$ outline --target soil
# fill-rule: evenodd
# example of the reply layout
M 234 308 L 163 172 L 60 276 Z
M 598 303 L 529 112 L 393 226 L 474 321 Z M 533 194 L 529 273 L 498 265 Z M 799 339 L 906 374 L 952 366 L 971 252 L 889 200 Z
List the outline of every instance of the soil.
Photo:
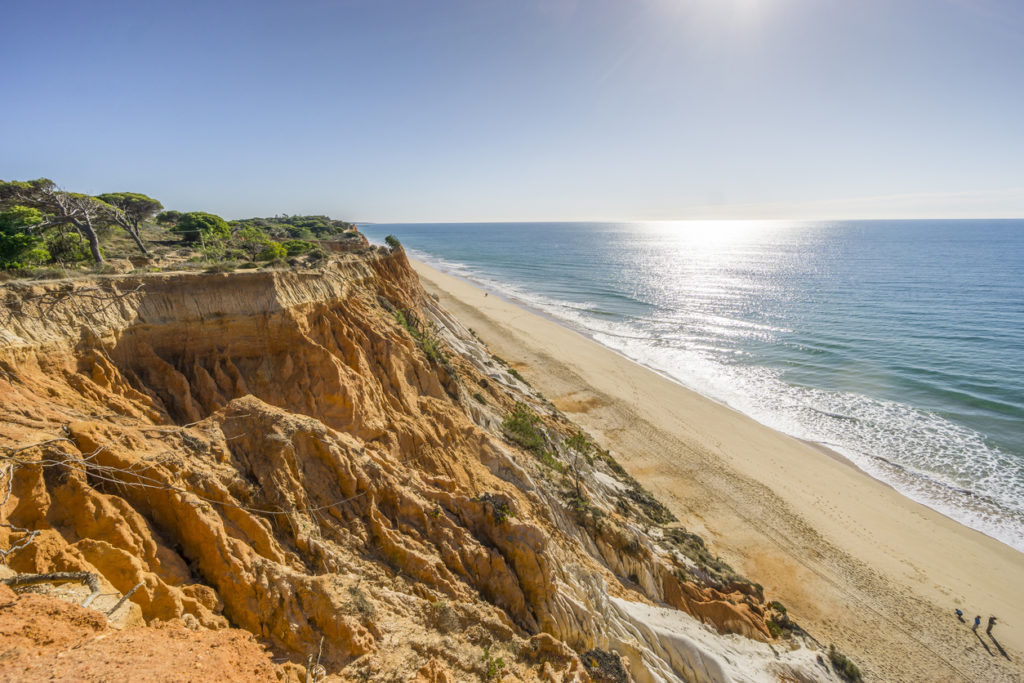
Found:
M 17 595 L 4 585 L 0 588 L 0 680 L 37 681 L 186 681 L 207 680 L 230 681 L 275 681 L 287 678 L 287 671 L 276 668 L 267 652 L 249 633 L 236 629 L 193 631 L 178 620 L 120 631 L 110 628 L 105 617 L 98 611 L 81 607 L 47 595 L 33 594 Z

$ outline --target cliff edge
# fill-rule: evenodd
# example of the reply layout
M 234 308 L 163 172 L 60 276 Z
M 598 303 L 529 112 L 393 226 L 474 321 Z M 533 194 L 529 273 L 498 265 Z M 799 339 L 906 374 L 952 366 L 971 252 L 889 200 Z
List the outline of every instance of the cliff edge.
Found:
M 97 664 L 149 647 L 164 667 L 132 668 L 142 680 L 186 678 L 202 652 L 220 652 L 220 664 L 250 680 L 836 681 L 829 659 L 756 584 L 736 575 L 600 449 L 423 292 L 400 247 L 338 255 L 321 269 L 220 273 L 166 273 L 3 285 L 0 294 L 0 546 L 11 583 L 28 576 L 36 594 L 0 595 L 7 607 L 0 625 L 0 676 L 25 680 L 104 677 Z M 17 642 L 18 624 L 48 613 L 77 622 L 92 653 L 88 669 L 44 638 Z M 51 576 L 55 572 L 94 576 L 99 591 Z M 171 647 L 184 638 L 193 649 Z

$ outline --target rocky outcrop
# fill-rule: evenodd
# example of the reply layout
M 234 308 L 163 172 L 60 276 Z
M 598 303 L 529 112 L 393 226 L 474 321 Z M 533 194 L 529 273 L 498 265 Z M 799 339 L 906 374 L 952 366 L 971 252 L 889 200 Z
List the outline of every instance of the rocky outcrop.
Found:
M 761 641 L 773 640 L 761 590 L 714 563 L 629 476 L 423 293 L 402 252 L 379 249 L 338 257 L 321 270 L 131 276 L 6 287 L 0 291 L 0 409 L 3 413 L 0 544 L 16 572 L 88 571 L 97 573 L 112 593 L 127 593 L 147 624 L 177 619 L 204 630 L 243 628 L 297 666 L 315 655 L 326 674 L 352 680 L 415 673 L 424 682 L 496 677 L 560 681 L 604 680 L 609 666 L 636 680 L 740 680 L 745 666 L 798 680 L 829 680 L 831 674 L 805 646 L 775 656 Z M 506 425 L 510 415 L 523 414 L 539 444 L 528 445 Z M 672 613 L 671 627 L 647 625 L 644 609 Z M 718 666 L 716 647 L 731 664 Z

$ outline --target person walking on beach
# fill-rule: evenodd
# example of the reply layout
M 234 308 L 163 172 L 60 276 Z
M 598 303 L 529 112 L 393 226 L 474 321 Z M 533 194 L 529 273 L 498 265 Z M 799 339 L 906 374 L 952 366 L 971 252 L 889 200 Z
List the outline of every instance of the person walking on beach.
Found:
M 974 622 L 972 629 L 972 631 L 976 632 L 981 623 L 981 619 L 980 615 L 979 615 L 975 617 Z
M 992 629 L 995 624 L 997 620 L 995 616 L 990 616 L 987 625 L 986 634 L 991 635 Z
M 958 608 L 955 608 L 955 613 L 958 619 L 963 623 L 965 623 L 962 610 Z

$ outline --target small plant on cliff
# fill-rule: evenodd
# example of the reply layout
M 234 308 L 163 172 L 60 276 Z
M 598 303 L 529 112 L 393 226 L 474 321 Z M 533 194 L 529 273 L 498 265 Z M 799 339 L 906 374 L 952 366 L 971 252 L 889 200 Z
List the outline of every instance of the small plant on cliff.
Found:
M 584 653 L 580 658 L 587 672 L 595 683 L 626 683 L 631 679 L 623 666 L 621 657 L 616 653 L 595 648 Z
M 858 667 L 843 654 L 836 649 L 834 644 L 830 644 L 829 651 L 829 658 L 834 668 L 844 679 L 853 683 L 858 683 L 863 680 L 862 675 Z
M 527 405 L 521 402 L 517 402 L 512 411 L 502 424 L 506 437 L 523 448 L 538 455 L 542 453 L 545 442 L 544 434 L 538 426 L 541 418 L 531 411 Z
M 432 623 L 437 629 L 443 633 L 447 633 L 458 628 L 459 621 L 456 613 L 448 603 L 444 599 L 439 599 L 429 603 L 429 608 L 427 616 L 429 623 Z
M 696 565 L 693 571 L 694 577 L 703 583 L 719 589 L 734 590 L 750 595 L 761 595 L 763 591 L 762 587 L 749 581 L 736 573 L 727 563 L 708 550 L 702 538 L 679 527 L 665 528 L 662 544 L 679 551 Z
M 566 501 L 568 508 L 573 512 L 578 515 L 586 513 L 590 505 L 589 500 L 583 496 L 572 492 Z
M 385 237 L 385 242 L 389 248 L 393 251 L 397 250 L 401 248 L 401 244 L 399 240 L 393 235 L 389 235 Z
M 515 517 L 514 513 L 510 510 L 506 504 L 502 503 L 497 503 L 493 505 L 493 511 L 496 524 L 502 524 L 510 517 Z
M 794 632 L 800 630 L 797 626 L 788 616 L 786 608 L 779 601 L 772 601 L 767 606 L 771 613 L 765 621 L 765 623 L 773 638 L 786 637 L 790 637 Z
M 473 392 L 472 396 L 478 403 L 486 405 L 487 401 L 483 394 L 479 392 Z
M 513 518 L 516 516 L 514 511 L 509 507 L 507 502 L 500 497 L 490 493 L 484 493 L 473 499 L 483 503 L 491 508 L 494 519 L 497 524 L 503 524 L 509 517 Z
M 527 380 L 514 368 L 509 368 L 509 374 L 517 379 L 527 386 L 531 386 Z
M 376 618 L 376 610 L 373 604 L 367 598 L 358 583 L 348 587 L 347 590 L 351 598 L 351 604 L 355 611 L 364 617 L 371 619 Z
M 498 677 L 506 665 L 502 657 L 493 658 L 490 653 L 490 646 L 484 646 L 484 655 L 483 657 L 485 670 L 484 674 L 485 680 L 492 680 Z
M 596 449 L 595 445 L 585 433 L 578 431 L 569 438 L 565 440 L 564 444 L 569 448 L 585 458 L 589 464 L 593 464 L 594 459 L 593 455 Z
M 565 465 L 555 457 L 555 454 L 547 450 L 542 450 L 538 456 L 538 457 L 543 464 L 559 473 L 564 473 L 565 469 Z
M 396 308 L 393 312 L 396 322 L 404 328 L 417 343 L 428 359 L 444 368 L 451 376 L 456 372 L 450 364 L 433 327 L 421 325 L 411 312 L 405 312 Z

